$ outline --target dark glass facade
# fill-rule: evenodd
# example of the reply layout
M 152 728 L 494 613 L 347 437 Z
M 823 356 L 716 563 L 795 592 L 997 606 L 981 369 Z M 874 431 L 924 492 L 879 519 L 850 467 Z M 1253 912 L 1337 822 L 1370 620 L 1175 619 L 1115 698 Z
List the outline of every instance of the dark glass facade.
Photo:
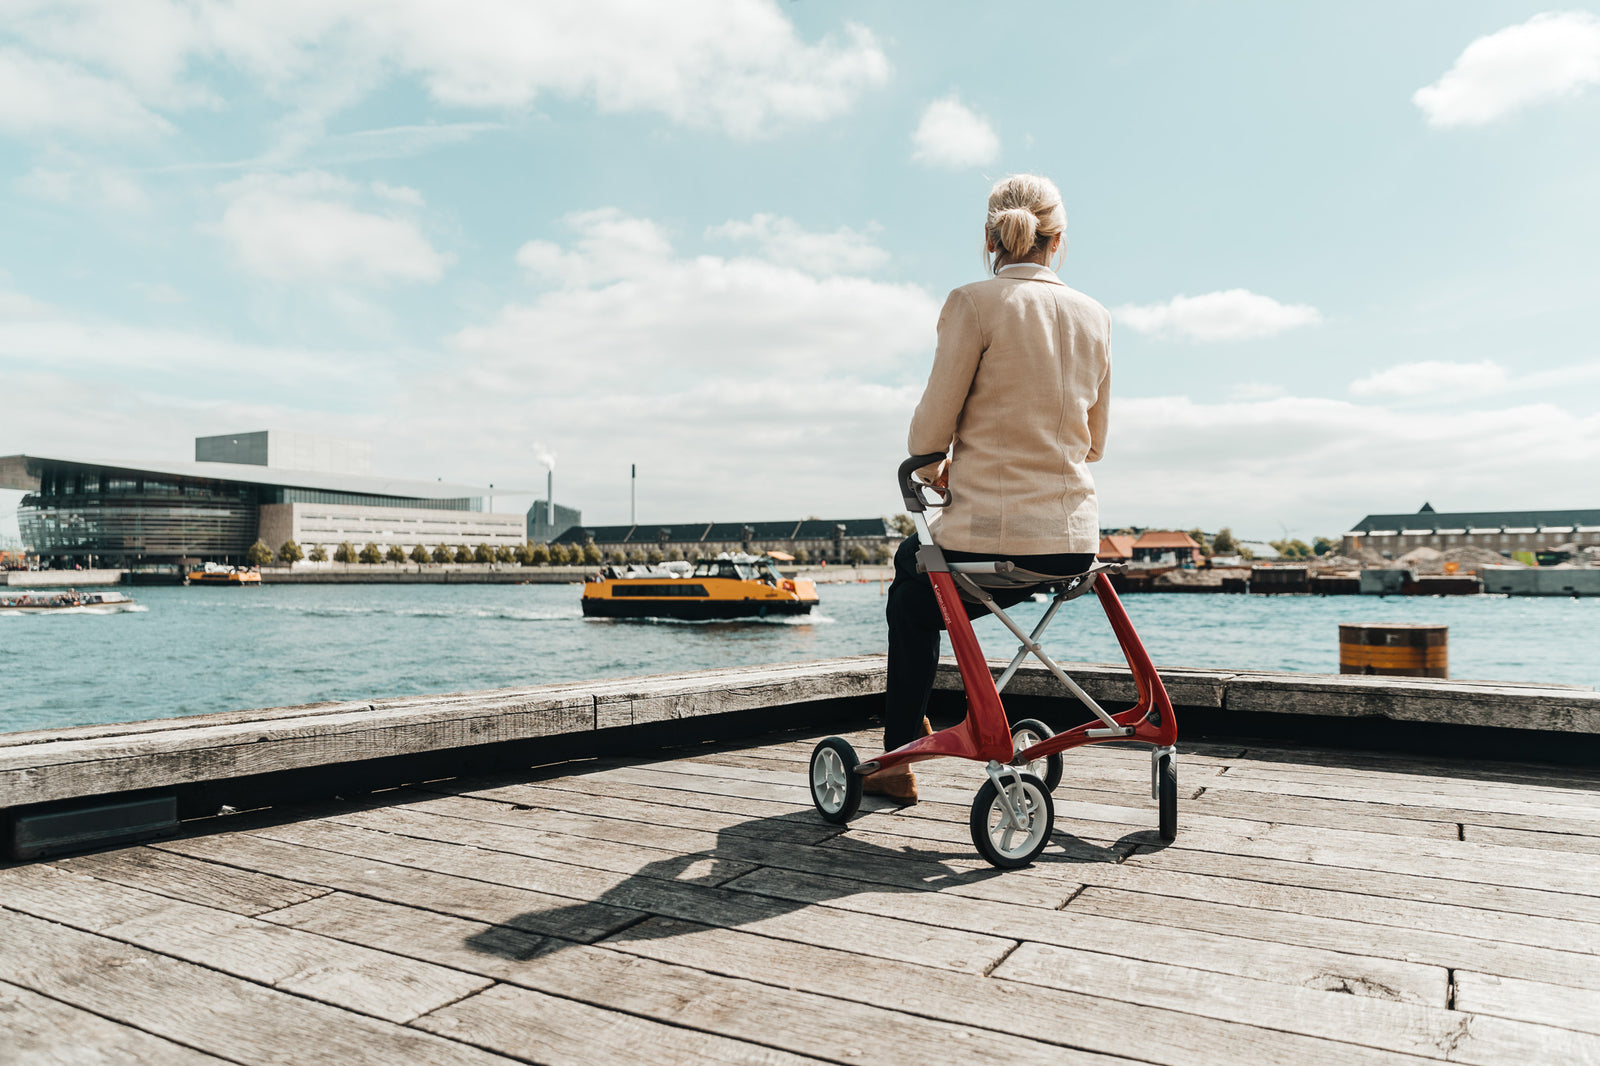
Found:
M 482 509 L 479 498 L 437 500 L 336 492 L 124 470 L 47 461 L 38 466 L 39 490 L 24 497 L 17 514 L 22 538 L 31 550 L 55 565 L 130 567 L 171 565 L 180 561 L 208 561 L 241 564 L 258 531 L 260 505 L 268 503 L 327 503 L 474 511 Z

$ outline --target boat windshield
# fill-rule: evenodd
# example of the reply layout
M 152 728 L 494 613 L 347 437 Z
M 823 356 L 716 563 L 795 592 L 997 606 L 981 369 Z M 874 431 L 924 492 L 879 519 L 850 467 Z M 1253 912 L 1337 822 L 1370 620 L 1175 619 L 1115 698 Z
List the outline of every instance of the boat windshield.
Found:
M 693 576 L 698 577 L 723 578 L 732 580 L 751 581 L 763 580 L 764 576 L 757 566 L 745 563 L 737 563 L 724 560 L 703 560 L 696 565 Z

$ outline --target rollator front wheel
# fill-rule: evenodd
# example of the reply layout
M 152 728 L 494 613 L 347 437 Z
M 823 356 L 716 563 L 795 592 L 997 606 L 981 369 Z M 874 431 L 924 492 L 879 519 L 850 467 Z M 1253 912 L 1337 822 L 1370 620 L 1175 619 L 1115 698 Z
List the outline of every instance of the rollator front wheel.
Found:
M 1178 797 L 1176 764 L 1171 754 L 1161 754 L 1157 761 L 1157 781 L 1159 832 L 1160 839 L 1166 842 L 1175 841 L 1178 826 L 1177 809 Z
M 811 795 L 817 810 L 824 820 L 836 824 L 845 824 L 858 811 L 863 791 L 863 777 L 855 772 L 859 760 L 849 742 L 840 737 L 829 737 L 820 742 L 812 752 L 809 775 Z
M 1042 780 L 1048 790 L 1053 792 L 1063 778 L 1064 760 L 1062 754 L 1058 752 L 1040 759 L 1036 759 L 1024 764 L 1015 764 L 1020 771 L 1032 774 Z M 1026 719 L 1016 723 L 1012 728 L 1013 752 L 1018 755 L 1028 748 L 1054 736 L 1054 730 L 1040 720 Z
M 970 828 L 974 844 L 987 861 L 998 868 L 1016 868 L 1029 865 L 1047 844 L 1053 825 L 1053 804 L 1049 790 L 1037 776 L 1023 772 L 1019 782 L 1006 775 L 1006 790 L 1011 803 L 1007 803 L 993 781 L 986 781 L 975 797 L 970 816 Z M 1012 806 L 1017 808 L 1020 818 L 1013 817 Z

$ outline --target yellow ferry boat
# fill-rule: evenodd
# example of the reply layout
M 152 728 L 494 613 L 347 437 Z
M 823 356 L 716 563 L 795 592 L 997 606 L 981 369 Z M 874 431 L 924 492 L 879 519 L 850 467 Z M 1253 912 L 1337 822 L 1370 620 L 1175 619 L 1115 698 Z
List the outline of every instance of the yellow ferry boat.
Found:
M 185 584 L 197 584 L 243 586 L 260 586 L 261 576 L 259 571 L 241 568 L 226 567 L 208 563 L 204 569 L 191 571 L 186 578 Z
M 783 577 L 770 557 L 725 553 L 714 560 L 701 560 L 692 567 L 608 567 L 585 585 L 581 606 L 585 617 L 616 618 L 658 617 L 700 621 L 804 615 L 810 613 L 819 601 L 814 583 Z

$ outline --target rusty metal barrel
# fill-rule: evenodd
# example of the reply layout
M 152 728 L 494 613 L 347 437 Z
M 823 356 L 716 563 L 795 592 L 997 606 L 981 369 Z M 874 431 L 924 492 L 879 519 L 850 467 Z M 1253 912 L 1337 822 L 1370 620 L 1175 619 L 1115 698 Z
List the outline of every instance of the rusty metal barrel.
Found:
M 1340 624 L 1340 673 L 1448 678 L 1447 626 L 1428 624 Z

